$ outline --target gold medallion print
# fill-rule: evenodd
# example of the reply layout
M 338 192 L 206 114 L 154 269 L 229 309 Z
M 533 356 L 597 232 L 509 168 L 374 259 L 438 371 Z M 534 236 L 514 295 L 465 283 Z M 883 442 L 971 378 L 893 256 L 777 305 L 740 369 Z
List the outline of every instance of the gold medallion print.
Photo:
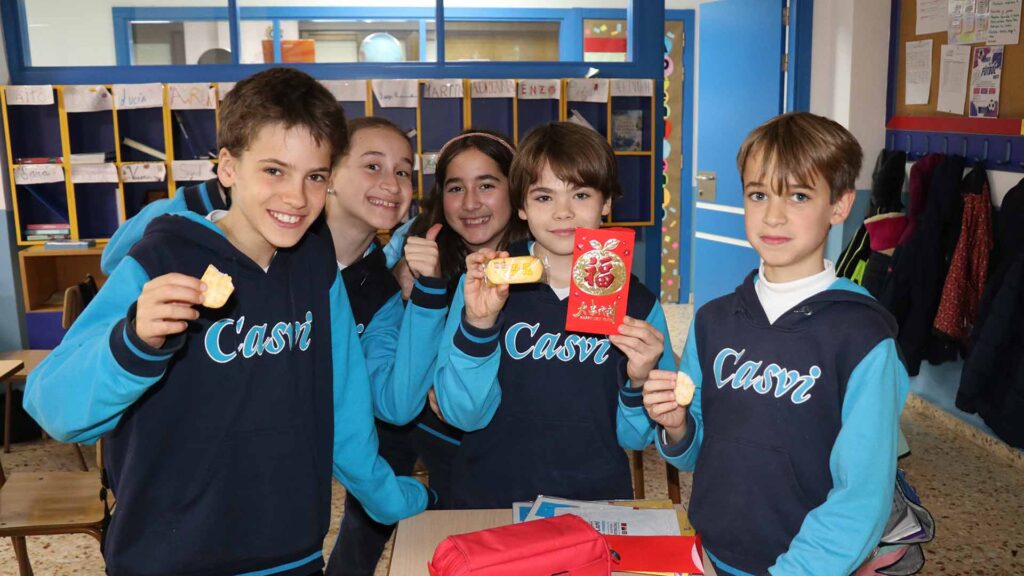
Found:
M 597 240 L 591 240 L 590 244 L 593 249 L 581 255 L 573 269 L 573 281 L 578 288 L 589 295 L 600 296 L 613 294 L 619 291 L 627 280 L 625 262 L 615 253 L 611 251 L 618 246 L 619 240 L 611 239 L 602 246 Z

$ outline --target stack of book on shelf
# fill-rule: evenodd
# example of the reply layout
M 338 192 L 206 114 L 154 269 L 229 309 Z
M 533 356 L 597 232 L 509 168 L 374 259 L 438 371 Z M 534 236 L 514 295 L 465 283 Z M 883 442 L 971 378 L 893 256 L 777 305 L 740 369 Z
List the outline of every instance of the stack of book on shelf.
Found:
M 94 247 L 96 243 L 94 239 L 81 239 L 77 240 L 55 240 L 46 242 L 44 245 L 44 250 L 58 250 L 81 249 Z
M 70 224 L 64 223 L 46 223 L 42 224 L 27 224 L 24 231 L 25 240 L 30 241 L 38 241 L 65 240 L 70 239 Z

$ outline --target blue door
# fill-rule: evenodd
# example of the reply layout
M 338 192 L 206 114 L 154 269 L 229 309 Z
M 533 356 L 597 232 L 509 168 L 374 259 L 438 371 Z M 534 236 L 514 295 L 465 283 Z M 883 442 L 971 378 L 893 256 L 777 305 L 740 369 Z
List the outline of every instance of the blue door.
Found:
M 735 159 L 740 145 L 748 132 L 760 124 L 783 111 L 785 28 L 783 21 L 784 0 L 723 0 L 701 4 L 699 14 L 699 56 L 697 145 L 696 149 L 698 192 L 695 196 L 694 261 L 693 286 L 695 308 L 733 290 L 751 270 L 758 266 L 759 258 L 745 238 L 743 219 L 743 195 Z M 702 193 L 709 183 L 715 187 L 714 194 Z

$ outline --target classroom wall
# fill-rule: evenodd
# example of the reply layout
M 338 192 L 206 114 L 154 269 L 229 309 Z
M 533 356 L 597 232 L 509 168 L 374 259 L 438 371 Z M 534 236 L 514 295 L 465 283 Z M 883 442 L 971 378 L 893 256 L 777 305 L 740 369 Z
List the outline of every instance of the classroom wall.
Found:
M 98 0 L 26 0 L 25 5 L 28 18 L 32 64 L 36 66 L 92 66 L 116 64 L 111 7 L 226 7 L 226 0 Z M 372 6 L 378 8 L 401 6 L 434 7 L 434 0 L 301 0 L 301 2 L 257 0 L 239 0 L 240 7 L 295 6 L 332 7 Z M 505 8 L 626 8 L 630 0 L 504 0 L 485 3 L 488 9 Z M 472 7 L 479 8 L 482 4 L 477 0 L 445 0 L 445 6 L 449 8 Z
M 876 157 L 885 144 L 886 99 L 891 0 L 860 0 L 856 3 L 845 0 L 817 0 L 814 4 L 812 50 L 810 111 L 833 119 L 848 128 L 859 141 L 864 152 L 863 168 L 857 181 L 858 201 L 846 224 L 833 227 L 826 249 L 826 258 L 837 260 L 846 239 L 861 225 L 871 182 L 871 174 Z
M 0 225 L 0 351 L 22 348 L 22 316 L 17 296 L 20 287 L 16 276 L 18 268 L 14 238 L 14 225 L 7 170 L 0 170 Z M 2 30 L 3 15 L 0 13 L 0 84 L 6 84 L 9 80 L 9 75 Z M 7 166 L 6 148 L 0 145 L 0 166 Z

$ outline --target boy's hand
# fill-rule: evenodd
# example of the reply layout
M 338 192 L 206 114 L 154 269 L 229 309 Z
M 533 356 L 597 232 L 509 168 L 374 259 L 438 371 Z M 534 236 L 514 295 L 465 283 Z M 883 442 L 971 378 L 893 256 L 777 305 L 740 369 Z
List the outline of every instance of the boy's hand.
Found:
M 443 227 L 440 223 L 432 225 L 423 238 L 411 236 L 406 239 L 405 248 L 405 259 L 414 278 L 424 276 L 437 278 L 441 276 L 439 251 L 436 239 Z
M 414 286 L 414 277 L 405 259 L 401 258 L 396 264 L 392 270 L 393 275 L 399 283 L 403 300 L 408 301 Z
M 508 297 L 510 287 L 506 284 L 500 285 L 491 284 L 486 278 L 484 269 L 487 262 L 492 259 L 508 257 L 508 252 L 497 252 L 485 248 L 477 252 L 469 254 L 466 259 L 467 269 L 464 289 L 465 309 L 466 319 L 469 324 L 480 329 L 489 329 L 495 324 L 496 320 Z
M 202 303 L 206 286 L 197 278 L 178 273 L 169 273 L 153 279 L 146 283 L 137 300 L 135 330 L 138 336 L 148 345 L 157 349 L 162 348 L 167 336 L 183 332 L 187 329 L 188 321 L 199 318 L 199 312 L 192 307 Z
M 643 386 L 643 400 L 646 411 L 652 420 L 664 428 L 671 443 L 678 443 L 686 434 L 686 408 L 679 406 L 676 400 L 674 391 L 676 384 L 676 371 L 652 370 Z
M 626 316 L 623 323 L 619 328 L 619 334 L 609 335 L 609 340 L 625 354 L 628 360 L 627 367 L 627 374 L 633 387 L 641 387 L 651 371 L 657 366 L 664 349 L 664 337 L 660 331 L 645 321 L 636 319 Z

